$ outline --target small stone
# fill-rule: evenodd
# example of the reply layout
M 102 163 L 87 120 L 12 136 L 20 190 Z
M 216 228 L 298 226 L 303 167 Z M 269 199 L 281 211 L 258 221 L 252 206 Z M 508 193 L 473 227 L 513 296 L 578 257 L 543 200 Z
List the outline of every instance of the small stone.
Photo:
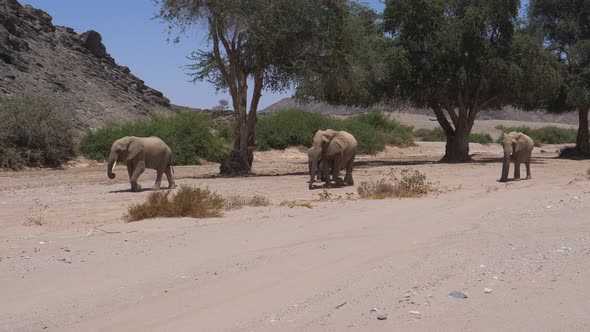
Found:
M 412 310 L 407 312 L 410 314 L 413 315 L 420 315 L 422 314 L 418 311 Z
M 449 293 L 450 296 L 456 298 L 460 298 L 465 299 L 463 298 L 468 298 L 468 295 L 462 292 L 458 291 L 451 291 L 453 292 Z
M 387 318 L 387 316 L 385 315 L 378 315 L 377 318 L 379 320 L 386 320 Z
M 492 293 L 493 291 L 493 289 L 488 288 L 484 288 L 481 290 L 485 293 Z

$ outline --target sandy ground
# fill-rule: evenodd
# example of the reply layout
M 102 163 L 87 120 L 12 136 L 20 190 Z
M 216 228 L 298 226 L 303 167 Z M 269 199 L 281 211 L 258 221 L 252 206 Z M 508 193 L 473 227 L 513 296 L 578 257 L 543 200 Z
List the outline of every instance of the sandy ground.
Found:
M 391 148 L 376 156 L 360 157 L 354 174 L 356 182 L 376 180 L 408 167 L 427 174 L 429 181 L 439 181 L 440 193 L 414 199 L 362 200 L 355 197 L 356 187 L 330 189 L 332 201 L 317 201 L 322 190 L 307 190 L 306 153 L 298 149 L 256 154 L 255 177 L 232 179 L 215 177 L 218 164 L 176 168 L 177 183 L 207 187 L 223 195 L 266 196 L 274 205 L 231 211 L 216 219 L 159 219 L 125 224 L 121 218 L 130 204 L 142 202 L 150 192 L 130 193 L 121 167 L 115 180 L 107 179 L 105 165 L 83 164 L 64 170 L 40 170 L 0 174 L 0 331 L 479 331 L 590 331 L 588 272 L 590 268 L 590 181 L 584 176 L 590 162 L 555 159 L 557 146 L 534 149 L 533 180 L 499 183 L 501 146 L 471 144 L 477 162 L 459 165 L 435 164 L 444 152 L 443 143 L 420 143 L 417 147 L 402 149 Z M 311 200 L 314 208 L 278 206 L 284 200 Z M 145 187 L 151 186 L 154 173 L 147 171 L 140 179 Z M 459 299 L 448 296 L 451 291 L 465 292 L 469 298 Z

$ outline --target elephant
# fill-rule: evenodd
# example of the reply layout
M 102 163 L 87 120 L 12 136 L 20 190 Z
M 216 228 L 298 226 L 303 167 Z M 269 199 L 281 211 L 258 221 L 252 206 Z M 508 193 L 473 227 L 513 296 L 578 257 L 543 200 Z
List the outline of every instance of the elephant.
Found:
M 502 142 L 504 153 L 502 172 L 500 182 L 506 182 L 508 179 L 511 155 L 515 165 L 514 176 L 515 179 L 520 179 L 520 164 L 525 162 L 527 174 L 526 179 L 532 179 L 530 168 L 531 156 L 534 145 L 533 140 L 528 136 L 519 132 L 504 133 Z
M 318 129 L 313 138 L 313 145 L 307 155 L 311 157 L 310 168 L 310 174 L 309 189 L 313 189 L 313 185 L 316 175 L 321 165 L 320 178 L 324 176 L 324 181 L 329 188 L 333 180 L 339 186 L 343 184 L 350 185 L 354 185 L 352 174 L 354 160 L 356 155 L 357 146 L 357 142 L 353 135 L 345 131 L 337 131 L 330 129 L 323 131 Z M 346 168 L 346 174 L 343 182 L 339 177 L 339 171 Z
M 143 137 L 127 136 L 115 141 L 112 145 L 108 161 L 107 175 L 111 179 L 115 179 L 114 169 L 118 161 L 127 160 L 127 168 L 132 191 L 138 191 L 142 188 L 137 182 L 139 176 L 143 173 L 146 168 L 157 170 L 156 181 L 152 189 L 159 191 L 163 172 L 167 177 L 169 190 L 176 188 L 172 172 L 172 152 L 166 143 L 157 137 Z

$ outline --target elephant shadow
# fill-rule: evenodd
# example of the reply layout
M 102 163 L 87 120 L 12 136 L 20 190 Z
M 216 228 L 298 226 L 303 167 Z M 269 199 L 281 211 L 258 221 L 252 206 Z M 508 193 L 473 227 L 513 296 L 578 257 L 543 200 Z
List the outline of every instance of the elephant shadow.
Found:
M 171 190 L 173 189 L 162 188 L 158 190 L 150 188 L 143 188 L 138 191 L 135 192 L 130 189 L 125 189 L 109 191 L 109 193 L 115 194 L 126 193 L 136 193 L 145 192 L 166 191 Z

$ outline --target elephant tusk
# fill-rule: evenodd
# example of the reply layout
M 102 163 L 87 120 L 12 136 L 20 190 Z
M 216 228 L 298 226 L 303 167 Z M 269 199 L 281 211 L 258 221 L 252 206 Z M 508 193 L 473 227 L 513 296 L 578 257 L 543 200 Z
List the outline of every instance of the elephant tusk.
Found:
M 111 169 L 111 172 L 114 172 L 115 167 L 117 163 L 117 161 L 115 161 Z

